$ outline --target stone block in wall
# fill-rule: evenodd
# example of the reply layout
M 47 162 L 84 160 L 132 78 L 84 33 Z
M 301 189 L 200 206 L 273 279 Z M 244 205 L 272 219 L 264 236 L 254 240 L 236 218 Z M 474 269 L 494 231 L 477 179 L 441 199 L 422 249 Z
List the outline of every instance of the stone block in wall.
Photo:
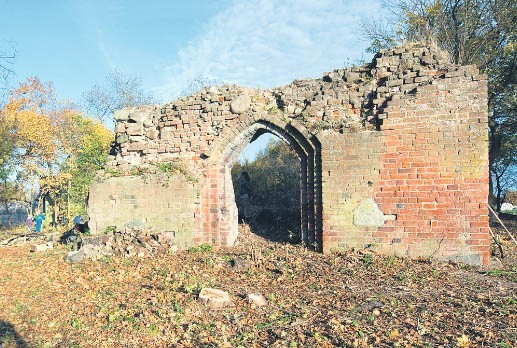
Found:
M 144 139 L 143 136 L 139 135 L 131 135 L 133 136 L 129 136 L 129 142 L 132 143 L 139 143 L 143 142 Z
M 354 219 L 353 223 L 357 226 L 376 226 L 378 227 L 384 225 L 385 218 L 383 213 L 375 202 L 373 198 L 368 198 L 361 200 L 358 206 L 354 209 L 353 213 Z
M 142 151 L 147 147 L 147 143 L 143 142 L 142 139 L 142 138 L 135 139 L 132 137 L 130 137 L 131 143 L 128 147 L 128 151 Z
M 124 133 L 126 130 L 126 124 L 122 122 L 117 122 L 114 129 L 115 133 Z
M 232 100 L 232 101 L 230 105 L 230 109 L 232 113 L 237 114 L 241 114 L 248 110 L 251 104 L 251 100 L 250 96 L 246 95 L 241 95 Z
M 158 138 L 159 132 L 156 128 L 151 128 L 147 130 L 146 133 L 147 138 L 151 139 L 149 140 L 154 140 Z
M 116 137 L 116 142 L 119 144 L 123 144 L 128 142 L 129 140 L 129 136 L 128 138 L 127 134 L 121 134 Z
M 138 135 L 142 135 L 144 130 L 144 128 L 142 124 L 140 123 L 128 123 L 126 127 L 126 133 L 131 136 Z
M 123 109 L 117 110 L 114 113 L 114 117 L 115 121 L 125 121 L 128 119 L 130 111 L 128 109 L 124 108 Z
M 146 119 L 150 118 L 150 116 L 148 112 L 144 110 L 140 111 L 141 110 L 138 110 L 131 112 L 128 117 L 128 119 L 133 121 L 139 124 L 142 124 Z
M 160 130 L 160 138 L 163 139 L 173 139 L 174 137 L 174 129 L 169 127 L 165 127 Z
M 148 118 L 144 120 L 142 124 L 143 124 L 144 128 L 148 128 L 153 126 L 154 124 L 152 119 Z

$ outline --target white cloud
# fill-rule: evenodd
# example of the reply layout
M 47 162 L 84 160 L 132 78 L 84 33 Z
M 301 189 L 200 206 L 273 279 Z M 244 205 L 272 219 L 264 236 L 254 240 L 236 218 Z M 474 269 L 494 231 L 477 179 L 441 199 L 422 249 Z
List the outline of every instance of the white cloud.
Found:
M 268 87 L 288 83 L 296 78 L 313 77 L 320 77 L 323 72 L 344 66 L 346 60 L 359 58 L 366 45 L 357 35 L 361 19 L 380 13 L 380 0 L 371 1 L 349 0 L 249 0 L 245 1 L 234 0 L 227 9 L 216 15 L 212 19 L 204 28 L 203 32 L 178 53 L 176 59 L 164 68 L 164 82 L 153 90 L 164 100 L 171 100 L 177 97 L 196 76 L 202 75 L 226 82 L 255 87 Z
M 108 66 L 113 70 L 116 66 L 112 58 L 112 56 L 106 44 L 104 33 L 100 28 L 97 28 L 96 32 L 97 36 L 97 45 L 100 53 L 103 59 Z

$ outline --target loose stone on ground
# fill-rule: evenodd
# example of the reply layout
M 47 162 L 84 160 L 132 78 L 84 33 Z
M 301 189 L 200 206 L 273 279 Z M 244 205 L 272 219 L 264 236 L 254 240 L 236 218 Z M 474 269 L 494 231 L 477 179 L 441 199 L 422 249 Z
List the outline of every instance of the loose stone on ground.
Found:
M 212 309 L 222 309 L 231 305 L 231 300 L 229 294 L 223 290 L 210 288 L 203 288 L 199 294 L 199 301 L 208 307 Z

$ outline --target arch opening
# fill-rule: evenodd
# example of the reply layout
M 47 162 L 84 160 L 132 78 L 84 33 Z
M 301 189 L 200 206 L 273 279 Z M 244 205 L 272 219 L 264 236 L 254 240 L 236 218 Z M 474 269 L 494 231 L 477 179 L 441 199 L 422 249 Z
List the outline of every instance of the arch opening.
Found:
M 289 145 L 299 159 L 299 217 L 298 240 L 314 250 L 321 250 L 322 246 L 321 170 L 321 148 L 318 140 L 314 137 L 305 136 L 294 126 L 290 124 L 279 126 L 265 120 L 258 120 L 246 128 L 230 141 L 224 148 L 219 166 L 219 173 L 224 174 L 223 187 L 224 192 L 220 197 L 223 202 L 223 220 L 220 224 L 222 234 L 226 240 L 226 245 L 232 245 L 238 235 L 238 211 L 232 178 L 232 169 L 240 154 L 248 143 L 265 133 L 270 133 L 276 136 Z
M 240 224 L 247 224 L 250 228 L 251 232 L 268 240 L 276 242 L 285 242 L 295 244 L 301 242 L 301 231 L 300 158 L 287 142 L 265 131 L 258 131 L 240 155 L 238 161 L 232 166 L 232 176 L 238 213 L 238 220 Z

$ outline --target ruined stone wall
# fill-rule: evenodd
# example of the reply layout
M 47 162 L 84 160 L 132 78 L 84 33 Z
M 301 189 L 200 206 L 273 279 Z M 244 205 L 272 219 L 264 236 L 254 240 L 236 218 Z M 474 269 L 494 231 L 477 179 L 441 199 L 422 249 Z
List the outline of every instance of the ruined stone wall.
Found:
M 488 234 L 488 148 L 487 125 L 487 84 L 484 76 L 479 76 L 475 67 L 462 67 L 454 71 L 440 72 L 441 76 L 430 84 L 418 87 L 414 96 L 392 102 L 384 111 L 386 116 L 383 126 L 386 152 L 383 156 L 384 164 L 375 197 L 384 213 L 397 214 L 397 219 L 388 223 L 383 232 L 390 232 L 381 239 L 386 243 L 398 237 L 398 249 L 406 250 L 409 256 L 431 255 L 446 259 L 453 259 L 475 264 L 488 262 L 489 239 Z
M 195 204 L 198 197 L 193 185 L 182 173 L 167 175 L 163 173 L 155 175 L 111 177 L 105 173 L 97 178 L 90 188 L 89 213 L 93 219 L 88 223 L 93 234 L 103 233 L 110 225 L 121 229 L 127 224 L 151 228 L 155 231 L 174 232 L 176 244 L 183 248 L 192 245 L 194 226 L 193 220 Z
M 199 199 L 193 202 L 193 209 L 186 208 L 193 226 L 192 243 L 211 243 L 217 246 L 231 246 L 237 234 L 236 211 L 230 169 L 244 145 L 264 132 L 276 134 L 291 145 L 300 158 L 302 229 L 305 243 L 314 244 L 326 251 L 330 249 L 368 246 L 389 254 L 437 257 L 443 259 L 456 259 L 476 264 L 488 262 L 488 218 L 487 209 L 488 183 L 487 102 L 486 79 L 473 66 L 461 67 L 452 65 L 440 50 L 415 44 L 379 52 L 369 65 L 335 70 L 318 79 L 297 80 L 289 85 L 269 90 L 260 90 L 228 85 L 206 89 L 197 94 L 161 106 L 122 110 L 116 113 L 116 145 L 108 167 L 129 175 L 135 171 L 152 171 L 162 163 L 175 163 L 199 179 L 192 184 L 192 190 L 199 192 Z M 120 188 L 99 184 L 99 191 L 117 192 Z M 105 212 L 98 210 L 90 217 L 107 221 Z M 181 201 L 180 194 L 171 199 Z
M 364 247 L 368 245 L 385 253 L 408 256 L 429 256 L 463 261 L 467 263 L 478 264 L 488 262 L 488 212 L 487 202 L 488 190 L 487 115 L 486 80 L 472 67 L 467 67 L 451 72 L 440 72 L 441 77 L 428 84 L 418 86 L 412 94 L 390 101 L 383 111 L 381 132 L 367 132 L 340 137 L 330 134 L 324 143 L 328 142 L 334 146 L 331 153 L 323 153 L 323 173 L 332 173 L 324 184 L 326 215 L 324 230 L 328 230 L 326 247 Z M 359 223 L 360 213 L 369 217 Z M 341 156 L 334 155 L 336 149 L 340 149 Z M 350 159 L 344 163 L 343 158 Z
M 334 248 L 363 248 L 376 242 L 373 234 L 379 227 L 384 225 L 384 216 L 373 199 L 380 177 L 380 173 L 383 166 L 382 155 L 384 151 L 382 133 L 377 131 L 350 133 L 342 135 L 331 132 L 324 132 L 320 137 L 322 144 L 323 197 L 324 207 L 323 215 L 324 229 L 323 245 L 326 250 Z

